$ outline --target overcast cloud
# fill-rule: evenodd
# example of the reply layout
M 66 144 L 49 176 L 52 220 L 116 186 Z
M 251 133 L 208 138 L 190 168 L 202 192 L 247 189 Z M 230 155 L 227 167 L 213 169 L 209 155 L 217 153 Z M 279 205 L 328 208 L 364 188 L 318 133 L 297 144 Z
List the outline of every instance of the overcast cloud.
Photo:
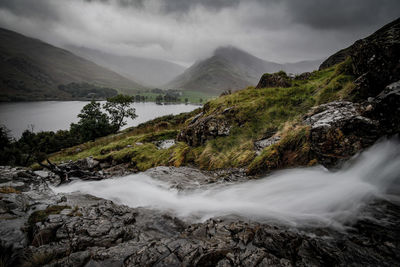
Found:
M 279 62 L 290 62 L 308 59 L 317 59 L 326 57 L 340 49 L 351 44 L 356 40 L 370 34 L 385 24 L 400 16 L 400 0 L 292 0 L 163 0 L 0 0 L 0 26 L 61 46 L 70 45 L 83 46 L 123 55 L 131 55 L 163 59 L 189 64 L 212 53 L 215 48 L 225 45 L 236 46 L 264 59 Z

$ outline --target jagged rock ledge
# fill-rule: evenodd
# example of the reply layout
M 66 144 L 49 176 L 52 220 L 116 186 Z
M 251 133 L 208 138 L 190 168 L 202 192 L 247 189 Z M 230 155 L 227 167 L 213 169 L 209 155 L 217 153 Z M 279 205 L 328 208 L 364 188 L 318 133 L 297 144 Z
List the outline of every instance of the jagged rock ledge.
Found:
M 346 265 L 350 262 L 357 265 L 378 266 L 397 266 L 400 261 L 400 230 L 398 226 L 400 219 L 399 206 L 386 202 L 375 203 L 367 208 L 366 213 L 372 213 L 377 220 L 361 219 L 346 232 L 341 232 L 326 228 L 306 229 L 293 229 L 277 224 L 264 224 L 237 217 L 223 217 L 210 219 L 202 223 L 194 223 L 182 220 L 167 212 L 138 208 L 132 208 L 88 195 L 78 194 L 55 194 L 49 186 L 53 181 L 54 174 L 50 174 L 45 178 L 30 171 L 19 168 L 1 167 L 0 196 L 1 209 L 0 220 L 0 235 L 2 250 L 7 252 L 3 259 L 8 265 L 17 266 L 27 262 L 43 266 L 206 266 L 307 266 Z M 161 167 L 149 170 L 147 174 L 157 179 L 174 179 L 171 184 L 179 188 L 190 188 L 207 184 L 213 178 L 207 174 L 188 168 L 184 169 Z M 194 184 L 192 177 L 198 178 Z M 228 182 L 235 182 L 234 177 Z

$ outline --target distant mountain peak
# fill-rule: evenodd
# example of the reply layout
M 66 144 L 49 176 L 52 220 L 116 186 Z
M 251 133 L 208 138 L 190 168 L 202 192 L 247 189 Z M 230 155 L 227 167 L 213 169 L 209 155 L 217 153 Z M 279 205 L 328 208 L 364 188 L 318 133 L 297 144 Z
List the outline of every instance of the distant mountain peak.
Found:
M 221 56 L 226 58 L 231 59 L 238 57 L 238 56 L 243 57 L 249 57 L 256 58 L 256 57 L 245 51 L 241 49 L 234 46 L 228 45 L 230 46 L 222 46 L 215 49 L 213 55 L 216 56 Z

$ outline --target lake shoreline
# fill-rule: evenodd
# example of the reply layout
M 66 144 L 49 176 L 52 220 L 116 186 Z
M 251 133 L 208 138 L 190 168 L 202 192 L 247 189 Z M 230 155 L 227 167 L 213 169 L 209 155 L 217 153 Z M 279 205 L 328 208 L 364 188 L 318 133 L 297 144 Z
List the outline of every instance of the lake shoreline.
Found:
M 19 138 L 24 130 L 31 128 L 31 125 L 34 125 L 34 132 L 45 131 L 50 131 L 65 130 L 69 128 L 70 124 L 78 122 L 78 115 L 80 111 L 89 101 L 83 101 L 75 100 L 73 101 L 40 101 L 18 102 L 4 102 L 0 103 L 0 124 L 2 124 L 11 131 L 14 138 Z M 138 117 L 134 120 L 127 120 L 128 124 L 123 129 L 135 126 L 158 117 L 171 114 L 174 115 L 184 112 L 189 112 L 199 107 L 201 105 L 180 103 L 174 104 L 157 104 L 153 102 L 136 102 L 132 105 L 136 110 Z

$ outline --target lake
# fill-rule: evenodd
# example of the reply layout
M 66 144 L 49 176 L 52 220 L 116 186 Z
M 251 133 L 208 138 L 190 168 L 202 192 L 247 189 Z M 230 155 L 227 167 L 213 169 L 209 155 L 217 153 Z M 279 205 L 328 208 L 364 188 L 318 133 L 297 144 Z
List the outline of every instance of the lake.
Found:
M 26 102 L 0 103 L 0 124 L 4 125 L 10 130 L 12 137 L 19 138 L 24 130 L 31 128 L 32 124 L 35 132 L 44 131 L 56 131 L 61 129 L 65 130 L 69 128 L 70 123 L 79 121 L 77 117 L 82 107 L 90 102 L 84 101 L 40 101 L 36 102 Z M 158 117 L 171 114 L 177 114 L 191 111 L 199 107 L 199 105 L 186 104 L 175 104 L 161 105 L 151 102 L 135 103 L 133 105 L 138 116 L 135 120 L 127 120 L 128 124 L 123 128 L 131 127 Z

